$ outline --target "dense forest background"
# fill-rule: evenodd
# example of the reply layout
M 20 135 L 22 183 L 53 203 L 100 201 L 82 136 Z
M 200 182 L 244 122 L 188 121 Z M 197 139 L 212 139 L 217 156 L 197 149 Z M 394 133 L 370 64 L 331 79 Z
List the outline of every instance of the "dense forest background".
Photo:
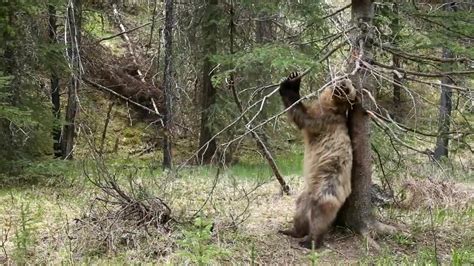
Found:
M 0 264 L 112 263 L 229 264 L 236 261 L 247 264 L 357 263 L 368 264 L 474 264 L 474 188 L 473 184 L 474 104 L 474 4 L 470 1 L 384 1 L 358 0 L 347 1 L 147 0 L 0 0 Z M 296 196 L 302 185 L 301 171 L 304 147 L 299 132 L 288 121 L 278 93 L 278 83 L 294 70 L 304 74 L 303 95 L 311 101 L 332 81 L 349 76 L 361 94 L 365 116 L 350 115 L 353 135 L 366 146 L 355 151 L 357 193 L 350 197 L 344 215 L 347 227 L 337 227 L 328 237 L 327 246 L 321 250 L 306 250 L 276 231 L 290 225 Z M 367 236 L 347 220 L 364 221 L 364 214 L 397 229 L 386 235 L 374 230 Z

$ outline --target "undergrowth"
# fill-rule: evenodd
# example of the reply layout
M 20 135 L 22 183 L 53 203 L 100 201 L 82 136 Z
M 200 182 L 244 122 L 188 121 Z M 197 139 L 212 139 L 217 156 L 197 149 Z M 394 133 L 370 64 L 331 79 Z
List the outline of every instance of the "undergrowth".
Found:
M 474 264 L 471 244 L 474 240 L 474 215 L 472 186 L 467 183 L 444 182 L 446 176 L 457 175 L 455 180 L 467 180 L 470 172 L 458 170 L 454 171 L 443 165 L 443 171 L 432 165 L 411 164 L 418 159 L 402 162 L 398 167 L 401 175 L 384 176 L 378 165 L 374 171 L 374 180 L 381 183 L 385 177 L 389 180 L 401 205 L 404 186 L 408 180 L 412 186 L 422 189 L 423 193 L 414 192 L 421 197 L 412 204 L 400 206 L 396 204 L 376 209 L 376 214 L 383 220 L 399 226 L 400 230 L 397 234 L 377 239 L 383 250 L 377 252 L 370 249 L 356 236 L 346 233 L 331 233 L 328 242 L 332 249 L 307 251 L 296 248 L 297 244 L 290 239 L 276 234 L 277 230 L 287 226 L 291 221 L 296 193 L 291 196 L 279 196 L 279 184 L 272 178 L 271 173 L 263 160 L 254 160 L 250 157 L 220 171 L 217 177 L 217 167 L 193 166 L 183 168 L 177 175 L 163 172 L 152 163 L 152 159 L 137 159 L 117 156 L 106 161 L 110 171 L 116 173 L 121 184 L 128 185 L 131 172 L 136 184 L 146 188 L 150 195 L 162 197 L 169 205 L 178 223 L 174 225 L 169 233 L 128 231 L 125 225 L 113 234 L 99 234 L 93 226 L 88 230 L 77 231 L 76 226 L 90 210 L 95 198 L 100 197 L 99 190 L 89 183 L 83 174 L 83 167 L 87 162 L 68 163 L 46 162 L 42 165 L 31 169 L 40 180 L 63 180 L 54 182 L 40 182 L 35 186 L 12 187 L 7 185 L 0 190 L 0 210 L 4 215 L 0 219 L 1 227 L 11 226 L 7 238 L 2 230 L 2 239 L 7 239 L 3 246 L 9 256 L 0 255 L 0 263 L 37 264 L 53 263 L 126 264 L 136 261 L 169 264 L 185 263 L 203 265 L 240 261 L 249 264 L 276 263 L 289 264 L 351 263 L 356 262 L 373 265 L 450 263 L 454 265 Z M 301 187 L 301 153 L 277 157 L 277 162 L 293 190 L 298 192 Z M 48 170 L 55 174 L 48 178 Z M 119 238 L 109 242 L 108 237 Z M 102 248 L 93 243 L 102 243 Z

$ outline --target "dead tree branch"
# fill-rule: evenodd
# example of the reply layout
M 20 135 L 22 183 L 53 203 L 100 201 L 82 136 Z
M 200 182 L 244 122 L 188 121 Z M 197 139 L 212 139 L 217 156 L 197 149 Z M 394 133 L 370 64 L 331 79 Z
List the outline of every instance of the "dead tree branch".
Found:
M 90 80 L 85 78 L 83 78 L 83 81 L 92 86 L 112 94 L 140 108 L 149 112 L 157 115 L 162 118 L 162 114 L 159 113 L 156 107 L 155 110 L 149 108 L 139 103 L 134 101 L 129 98 L 118 93 L 108 88 Z
M 112 39 L 129 33 L 147 26 L 151 24 L 151 22 L 149 22 L 144 24 L 122 32 L 106 37 L 102 38 L 96 42 L 98 44 L 104 41 Z
M 288 185 L 285 181 L 279 170 L 277 165 L 271 153 L 268 148 L 268 144 L 261 137 L 258 132 L 252 131 L 252 136 L 255 140 L 259 149 L 263 156 L 267 161 L 275 176 L 281 186 L 282 190 L 285 194 L 289 194 L 290 189 Z M 239 110 L 242 114 L 244 111 L 243 107 L 237 93 L 236 92 L 234 84 L 232 78 L 229 86 L 233 95 L 234 100 Z M 246 124 L 246 128 L 251 127 L 251 123 L 247 117 L 244 115 L 241 117 Z
M 132 58 L 133 62 L 137 68 L 137 72 L 142 82 L 145 82 L 144 76 L 140 69 L 137 67 L 139 66 L 134 48 L 130 39 L 127 33 L 127 31 L 121 20 L 119 11 L 116 4 L 113 4 L 112 6 L 115 19 L 116 22 L 123 34 L 120 35 L 127 44 L 128 48 L 128 50 Z

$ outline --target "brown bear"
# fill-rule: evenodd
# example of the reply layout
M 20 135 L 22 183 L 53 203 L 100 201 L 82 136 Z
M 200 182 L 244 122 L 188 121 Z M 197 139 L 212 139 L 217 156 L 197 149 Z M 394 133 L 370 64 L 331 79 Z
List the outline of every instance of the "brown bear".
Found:
M 306 237 L 301 243 L 306 248 L 318 248 L 322 246 L 324 234 L 328 231 L 339 210 L 351 192 L 352 147 L 347 125 L 347 112 L 356 96 L 356 91 L 349 79 L 339 81 L 324 89 L 319 98 L 309 105 L 298 102 L 300 98 L 300 87 L 301 77 L 297 73 L 293 73 L 280 84 L 279 91 L 283 101 L 285 108 L 289 108 L 288 113 L 289 117 L 303 133 L 305 149 L 304 154 L 303 176 L 305 181 L 304 190 L 297 199 L 293 228 L 289 230 L 279 231 L 284 234 L 299 238 Z

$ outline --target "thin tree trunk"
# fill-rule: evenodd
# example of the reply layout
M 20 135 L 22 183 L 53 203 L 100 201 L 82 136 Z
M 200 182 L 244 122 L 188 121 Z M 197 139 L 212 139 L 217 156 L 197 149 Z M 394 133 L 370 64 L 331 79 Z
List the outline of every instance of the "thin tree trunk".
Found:
M 165 63 L 163 80 L 164 84 L 165 108 L 164 119 L 163 117 L 164 127 L 163 150 L 163 168 L 172 169 L 172 153 L 171 130 L 173 126 L 173 95 L 172 86 L 173 82 L 172 47 L 172 43 L 173 37 L 172 33 L 173 27 L 173 0 L 165 0 L 165 21 L 164 36 L 165 44 L 164 51 L 165 55 L 164 62 Z
M 216 53 L 217 27 L 216 21 L 217 13 L 217 8 L 218 0 L 209 0 L 206 7 L 206 15 L 202 27 L 204 42 L 204 61 L 202 67 L 202 80 L 201 103 L 201 119 L 199 144 L 200 150 L 198 154 L 198 159 L 199 163 L 209 164 L 217 149 L 216 140 L 212 138 L 213 134 L 212 126 L 210 124 L 210 118 L 212 114 L 212 107 L 216 101 L 216 91 L 212 84 L 212 73 L 213 66 L 210 57 Z
M 441 91 L 439 109 L 438 131 L 438 135 L 435 149 L 434 153 L 434 157 L 437 161 L 443 157 L 448 157 L 449 135 L 451 119 L 452 103 L 452 88 L 448 85 L 453 85 L 454 83 L 451 77 L 447 76 L 441 78 Z M 447 11 L 456 11 L 456 2 L 447 0 L 444 0 L 444 4 L 443 9 Z M 447 47 L 443 47 L 443 58 L 448 59 L 453 58 L 453 53 Z M 448 68 L 450 67 L 449 63 L 445 63 L 444 67 Z
M 258 148 L 268 163 L 278 182 L 279 182 L 283 192 L 289 194 L 290 189 L 280 172 L 276 163 L 270 151 L 269 146 L 265 138 L 261 137 L 259 133 L 252 131 L 251 134 L 256 142 Z M 240 113 L 244 113 L 244 109 L 239 98 L 235 88 L 234 77 L 234 73 L 231 73 L 229 83 L 229 87 L 232 92 L 235 102 L 240 112 Z M 234 18 L 234 10 L 233 1 L 231 1 L 231 10 L 230 33 L 230 54 L 233 55 L 234 53 L 234 33 L 235 29 Z M 243 115 L 243 120 L 250 128 L 251 126 L 247 117 L 248 116 Z M 233 61 L 231 66 L 233 68 Z
M 349 119 L 348 124 L 353 150 L 353 163 L 351 183 L 352 191 L 338 215 L 338 223 L 342 224 L 361 234 L 365 235 L 374 219 L 371 214 L 372 206 L 370 198 L 371 177 L 372 171 L 370 140 L 370 121 L 365 109 L 370 109 L 370 99 L 367 97 L 361 97 L 363 88 L 373 93 L 375 92 L 374 87 L 375 83 L 366 69 L 359 69 L 351 79 L 358 91 L 360 99 L 349 113 Z M 352 46 L 354 50 L 352 54 L 363 57 L 360 59 L 366 62 L 371 62 L 372 52 L 372 48 L 369 41 L 362 41 L 370 38 L 370 33 L 374 11 L 373 0 L 352 0 L 352 22 L 359 28 L 351 37 Z M 355 66 L 355 61 L 350 67 L 350 72 Z
M 138 67 L 139 65 L 137 60 L 135 51 L 131 41 L 127 33 L 125 33 L 121 35 L 122 39 L 126 42 L 128 49 L 129 54 L 130 54 L 134 64 L 137 68 L 137 72 L 139 77 L 142 82 L 145 82 L 144 76 L 140 69 Z M 117 4 L 117 0 L 116 3 L 112 4 L 113 12 L 115 19 L 115 20 L 121 31 L 122 32 L 127 32 L 127 31 L 121 20 L 119 10 L 118 12 Z
M 52 70 L 50 81 L 52 107 L 53 116 L 55 120 L 53 124 L 52 137 L 53 135 L 53 148 L 55 157 L 62 157 L 60 140 L 61 138 L 60 115 L 60 95 L 59 78 L 57 74 L 56 70 Z M 56 10 L 54 5 L 48 5 L 49 21 L 49 40 L 51 44 L 57 44 L 57 25 Z
M 100 143 L 100 147 L 99 154 L 101 154 L 101 156 L 104 152 L 105 141 L 107 133 L 109 122 L 110 124 L 111 115 L 115 102 L 111 101 L 109 104 L 106 117 L 102 134 Z
M 393 73 L 393 101 L 394 111 L 392 115 L 396 122 L 401 120 L 402 111 L 401 113 L 401 103 L 402 79 L 399 75 L 398 73 Z M 394 54 L 392 56 L 392 62 L 394 67 L 399 68 L 400 68 L 401 64 L 400 63 L 400 58 L 398 55 Z
M 274 40 L 274 34 L 273 25 L 271 20 L 267 18 L 269 13 L 265 12 L 260 12 L 256 22 L 256 42 L 260 44 L 263 44 L 268 43 Z
M 441 78 L 441 91 L 439 109 L 438 134 L 436 145 L 434 153 L 434 157 L 437 161 L 443 157 L 448 157 L 449 136 L 450 124 L 451 120 L 452 102 L 452 89 L 449 85 L 455 84 L 451 78 L 446 76 L 446 77 Z M 443 48 L 443 58 L 452 58 L 452 52 L 447 48 Z
M 400 121 L 402 113 L 401 108 L 402 78 L 398 75 L 400 74 L 393 72 L 393 101 L 394 111 L 392 115 L 396 121 Z M 395 16 L 392 21 L 391 26 L 393 41 L 394 46 L 397 46 L 399 37 L 398 36 L 400 32 L 400 28 L 399 13 L 398 3 L 394 3 L 393 12 Z M 392 57 L 392 62 L 394 67 L 399 68 L 401 67 L 401 57 L 393 52 Z
M 63 128 L 62 137 L 62 156 L 66 159 L 73 159 L 73 153 L 75 133 L 75 121 L 77 112 L 78 100 L 78 91 L 80 86 L 81 74 L 80 53 L 81 31 L 81 0 L 69 0 L 67 11 L 66 32 L 66 40 L 68 44 L 67 53 L 72 75 L 70 84 L 68 88 L 68 97 L 65 120 L 65 124 Z
M 269 146 L 265 139 L 260 136 L 257 132 L 253 131 L 252 130 L 251 134 L 255 141 L 256 141 L 257 147 L 263 155 L 263 156 L 269 165 L 278 182 L 279 182 L 283 192 L 288 195 L 290 191 L 289 185 L 285 181 L 279 170 L 277 165 L 268 147 Z M 232 92 L 234 100 L 241 114 L 244 112 L 241 102 L 236 92 L 235 87 L 233 81 L 233 77 L 231 77 L 231 81 L 229 86 Z M 242 118 L 247 125 L 249 122 L 248 118 L 244 114 Z M 251 126 L 249 124 L 249 129 Z

